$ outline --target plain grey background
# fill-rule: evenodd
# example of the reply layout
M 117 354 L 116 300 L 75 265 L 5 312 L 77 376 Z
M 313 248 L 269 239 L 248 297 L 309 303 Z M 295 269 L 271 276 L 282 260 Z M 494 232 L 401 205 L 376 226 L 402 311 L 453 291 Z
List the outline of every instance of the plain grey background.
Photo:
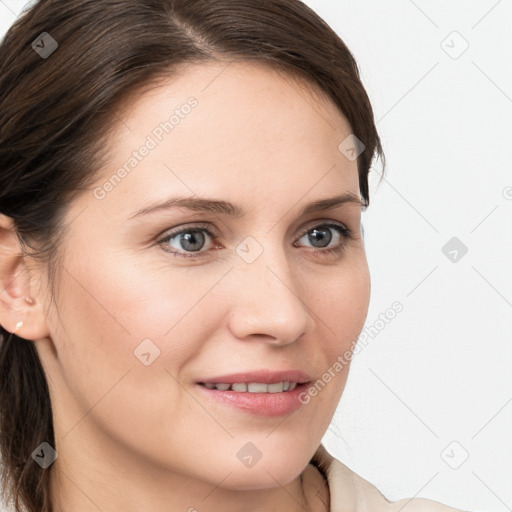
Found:
M 324 444 L 338 458 L 377 487 L 391 500 L 414 497 L 432 498 L 463 510 L 501 512 L 512 509 L 512 372 L 512 169 L 510 158 L 512 139 L 512 0 L 459 1 L 423 0 L 309 0 L 305 1 L 331 25 L 354 53 L 372 103 L 387 158 L 386 178 L 378 185 L 381 168 L 377 163 L 371 173 L 372 190 L 370 207 L 363 217 L 368 260 L 372 277 L 372 297 L 363 339 L 353 363 L 347 387 Z M 25 5 L 24 1 L 0 0 L 0 34 L 4 33 Z M 393 303 L 399 302 L 404 309 L 389 320 Z

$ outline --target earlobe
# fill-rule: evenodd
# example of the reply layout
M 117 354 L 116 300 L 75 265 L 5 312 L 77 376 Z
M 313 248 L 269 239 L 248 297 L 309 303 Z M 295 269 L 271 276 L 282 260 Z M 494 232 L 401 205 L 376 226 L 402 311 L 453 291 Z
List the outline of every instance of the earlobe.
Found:
M 48 335 L 45 321 L 40 306 L 31 295 L 30 282 L 31 277 L 24 262 L 24 258 L 12 218 L 0 213 L 0 323 L 6 330 L 26 339 L 37 339 Z

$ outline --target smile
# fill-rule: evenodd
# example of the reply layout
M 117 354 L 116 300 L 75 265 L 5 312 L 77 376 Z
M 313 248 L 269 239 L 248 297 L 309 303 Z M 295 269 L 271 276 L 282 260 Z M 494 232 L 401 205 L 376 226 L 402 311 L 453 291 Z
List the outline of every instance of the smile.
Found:
M 208 389 L 216 389 L 222 391 L 227 391 L 257 393 L 278 393 L 292 391 L 297 387 L 298 383 L 297 382 L 284 381 L 271 384 L 261 383 L 235 383 L 231 384 L 227 383 L 198 383 Z

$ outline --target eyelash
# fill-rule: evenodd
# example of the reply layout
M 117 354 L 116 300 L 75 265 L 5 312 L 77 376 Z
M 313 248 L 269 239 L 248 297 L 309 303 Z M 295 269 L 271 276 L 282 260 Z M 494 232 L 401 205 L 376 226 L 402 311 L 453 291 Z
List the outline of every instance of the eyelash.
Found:
M 317 252 L 323 255 L 328 255 L 339 254 L 343 252 L 348 241 L 353 240 L 354 238 L 352 231 L 342 224 L 330 222 L 313 225 L 304 230 L 299 237 L 299 239 L 311 231 L 317 228 L 331 228 L 337 231 L 342 236 L 342 241 L 336 246 L 326 249 L 318 248 Z M 214 242 L 216 237 L 205 224 L 190 226 L 167 234 L 162 238 L 158 240 L 158 245 L 165 246 L 167 242 L 181 234 L 193 231 L 200 231 L 205 232 Z M 164 249 L 165 251 L 170 253 L 177 257 L 190 258 L 198 259 L 203 257 L 209 251 L 183 252 L 179 252 L 174 250 Z

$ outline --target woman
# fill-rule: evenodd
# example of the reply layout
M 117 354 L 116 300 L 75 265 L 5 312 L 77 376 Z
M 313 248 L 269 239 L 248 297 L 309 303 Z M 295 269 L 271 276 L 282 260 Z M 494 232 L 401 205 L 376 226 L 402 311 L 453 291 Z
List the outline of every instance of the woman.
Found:
M 370 105 L 353 58 L 346 46 L 319 17 L 297 0 L 101 0 L 41 0 L 15 23 L 0 46 L 0 316 L 3 338 L 0 355 L 1 421 L 4 493 L 17 510 L 42 511 L 266 511 L 453 510 L 434 501 L 416 499 L 391 503 L 374 487 L 331 456 L 320 443 L 345 387 L 351 354 L 368 312 L 370 282 L 360 222 L 361 210 L 369 204 L 368 174 L 374 155 L 383 156 Z

